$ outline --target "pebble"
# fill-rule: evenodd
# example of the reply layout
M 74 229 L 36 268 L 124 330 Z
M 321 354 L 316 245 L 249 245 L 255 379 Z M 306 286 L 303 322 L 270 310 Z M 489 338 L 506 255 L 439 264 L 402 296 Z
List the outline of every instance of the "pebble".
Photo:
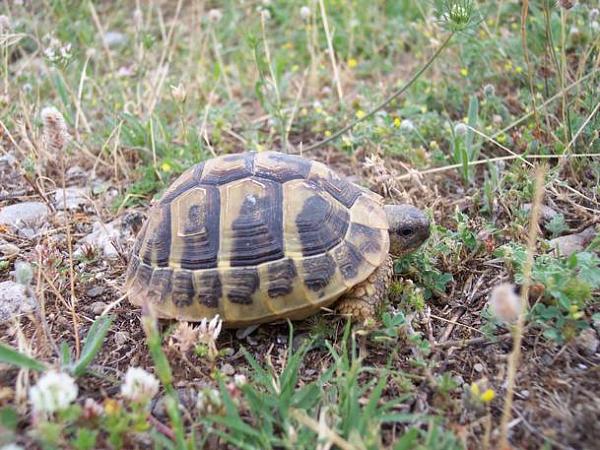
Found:
M 130 337 L 128 332 L 124 331 L 119 331 L 114 333 L 114 340 L 116 345 L 118 346 L 122 346 L 126 344 Z
M 484 370 L 484 366 L 480 363 L 476 363 L 473 367 L 475 371 L 480 373 L 481 372 Z
M 561 256 L 569 256 L 573 254 L 584 250 L 587 245 L 593 240 L 597 233 L 594 227 L 589 227 L 579 233 L 562 236 L 553 239 L 549 241 L 550 246 L 556 250 Z
M 124 44 L 128 41 L 127 36 L 120 32 L 116 31 L 108 31 L 104 33 L 103 40 L 104 44 L 108 47 L 116 47 Z
M 93 231 L 87 236 L 82 239 L 81 243 L 89 244 L 96 248 L 101 249 L 105 257 L 113 258 L 118 256 L 118 252 L 113 243 L 114 242 L 119 242 L 120 238 L 120 234 L 115 225 L 117 221 L 106 224 L 102 224 L 101 222 L 95 222 L 93 226 Z M 81 249 L 75 252 L 76 255 L 81 254 Z
M 86 188 L 73 187 L 69 187 L 63 190 L 62 188 L 55 191 L 53 200 L 55 205 L 57 209 L 61 210 L 65 210 L 65 202 L 66 204 L 66 210 L 76 210 L 80 208 L 88 202 L 88 199 L 86 198 L 87 192 Z
M 235 373 L 235 369 L 234 368 L 231 364 L 226 363 L 222 365 L 220 371 L 222 374 L 230 376 L 234 374 Z
M 21 284 L 11 281 L 6 281 L 1 283 L 0 284 L 0 323 L 11 320 L 11 319 L 20 315 L 34 311 L 37 307 L 37 301 L 32 291 L 27 287 Z
M 48 217 L 49 209 L 44 203 L 38 202 L 23 202 L 4 207 L 0 212 L 0 224 L 5 225 L 10 225 L 16 228 L 34 228 L 42 224 L 43 221 Z
M 103 294 L 106 290 L 104 286 L 94 286 L 86 291 L 86 295 L 91 298 L 99 297 L 99 296 Z
M 551 220 L 559 214 L 556 211 L 550 207 L 546 205 L 542 205 L 540 209 L 540 215 L 543 221 L 549 221 Z M 531 210 L 532 205 L 531 203 L 527 203 L 522 206 L 522 210 L 528 212 Z
M 108 305 L 104 302 L 100 301 L 96 301 L 96 302 L 91 303 L 88 308 L 93 313 L 97 315 L 101 314 L 107 306 Z
M 20 248 L 17 246 L 13 244 L 9 243 L 2 243 L 4 244 L 0 244 L 0 254 L 7 258 L 18 255 L 20 252 Z
M 581 331 L 579 335 L 575 339 L 575 343 L 578 350 L 583 354 L 589 356 L 593 356 L 597 352 L 600 342 L 597 336 L 596 331 L 592 328 L 588 328 Z

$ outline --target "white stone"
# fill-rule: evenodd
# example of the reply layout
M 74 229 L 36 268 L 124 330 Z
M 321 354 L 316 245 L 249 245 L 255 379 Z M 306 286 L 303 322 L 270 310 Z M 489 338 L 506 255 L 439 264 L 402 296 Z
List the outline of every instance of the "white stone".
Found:
M 549 241 L 551 247 L 558 251 L 559 254 L 563 256 L 569 256 L 573 254 L 584 250 L 587 245 L 593 240 L 597 233 L 594 227 L 590 227 L 578 233 L 562 236 L 556 238 Z
M 93 226 L 93 231 L 87 236 L 82 239 L 80 243 L 85 243 L 102 250 L 104 256 L 111 258 L 118 257 L 118 252 L 113 243 L 114 242 L 119 242 L 120 238 L 120 233 L 115 224 L 119 221 L 115 221 L 107 224 L 103 224 L 100 222 L 95 222 Z M 82 253 L 79 249 L 76 253 Z
M 56 190 L 54 194 L 54 204 L 57 209 L 64 210 L 65 208 L 65 202 L 66 204 L 66 209 L 71 210 L 77 210 L 88 202 L 87 197 L 87 190 L 83 188 L 75 187 L 69 187 L 63 190 L 62 188 Z
M 103 40 L 104 44 L 108 47 L 116 47 L 125 44 L 128 40 L 127 36 L 120 32 L 116 31 L 108 31 L 104 33 Z
M 4 207 L 0 212 L 0 224 L 6 225 L 10 225 L 16 228 L 30 228 L 41 225 L 42 223 L 47 217 L 49 213 L 49 208 L 44 203 L 38 202 L 23 202 Z
M 37 302 L 31 289 L 21 284 L 11 281 L 6 281 L 1 283 L 0 284 L 0 323 L 8 321 L 17 316 L 31 312 L 37 308 Z

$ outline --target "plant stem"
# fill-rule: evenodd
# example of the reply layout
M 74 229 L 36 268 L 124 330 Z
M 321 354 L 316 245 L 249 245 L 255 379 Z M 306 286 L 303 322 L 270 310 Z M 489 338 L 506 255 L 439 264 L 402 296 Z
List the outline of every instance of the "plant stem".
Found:
M 377 112 L 384 108 L 394 100 L 401 95 L 431 66 L 434 61 L 448 45 L 455 33 L 453 31 L 444 41 L 431 57 L 411 78 L 406 84 L 361 118 L 355 120 L 348 125 L 333 134 L 329 137 L 303 149 L 306 151 L 312 150 L 323 146 L 336 139 L 355 127 L 359 123 L 373 116 Z

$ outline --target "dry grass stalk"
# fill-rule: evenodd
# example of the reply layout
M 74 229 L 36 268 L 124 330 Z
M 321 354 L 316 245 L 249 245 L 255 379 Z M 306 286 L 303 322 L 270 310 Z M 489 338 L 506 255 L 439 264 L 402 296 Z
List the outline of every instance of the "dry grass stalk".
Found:
M 54 156 L 59 158 L 61 167 L 61 177 L 63 194 L 64 224 L 66 231 L 67 244 L 68 248 L 70 289 L 70 300 L 69 305 L 73 326 L 76 358 L 80 356 L 80 344 L 78 320 L 75 308 L 77 301 L 75 293 L 75 279 L 73 255 L 73 246 L 70 225 L 70 215 L 67 207 L 66 194 L 66 182 L 65 178 L 66 168 L 65 153 L 66 147 L 71 139 L 64 117 L 55 107 L 47 107 L 42 110 L 41 115 L 43 123 L 43 143 L 46 151 Z
M 513 349 L 508 360 L 507 386 L 503 411 L 500 427 L 500 449 L 506 449 L 511 448 L 508 439 L 509 423 L 511 418 L 511 414 L 515 385 L 516 374 L 520 358 L 523 333 L 528 302 L 528 295 L 531 282 L 531 275 L 533 264 L 537 237 L 539 230 L 539 222 L 544 190 L 544 182 L 546 170 L 545 166 L 542 165 L 537 168 L 535 175 L 535 184 L 534 197 L 531 211 L 527 247 L 527 258 L 523 268 L 523 283 L 521 291 L 521 310 L 513 330 Z
M 336 61 L 334 47 L 333 49 L 332 37 L 330 31 L 326 12 L 325 7 L 323 0 L 319 0 L 319 4 L 326 38 L 328 47 L 328 51 L 330 58 L 334 75 L 334 81 L 335 83 L 339 101 L 342 102 L 343 98 L 343 94 L 339 72 Z

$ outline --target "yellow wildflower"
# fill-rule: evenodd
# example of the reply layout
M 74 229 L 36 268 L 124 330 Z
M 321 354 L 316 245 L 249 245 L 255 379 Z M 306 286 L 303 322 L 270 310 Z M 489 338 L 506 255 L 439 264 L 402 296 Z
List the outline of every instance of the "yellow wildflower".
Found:
M 485 403 L 490 403 L 495 397 L 495 393 L 493 389 L 488 389 L 479 396 L 480 400 Z
M 163 172 L 167 172 L 167 173 L 171 171 L 172 169 L 171 165 L 167 162 L 163 162 L 161 165 L 161 169 Z
M 330 137 L 332 134 L 330 130 L 326 130 L 324 133 L 324 134 L 326 137 Z
M 399 128 L 401 124 L 401 119 L 397 117 L 395 117 L 393 123 L 394 127 Z
M 480 390 L 479 386 L 476 382 L 472 382 L 470 389 L 473 397 L 479 398 L 480 394 Z
M 355 114 L 358 119 L 361 119 L 365 117 L 366 115 L 365 111 L 358 109 Z
M 467 68 L 461 68 L 460 71 L 461 76 L 466 77 L 467 77 L 469 73 Z
M 523 68 L 521 66 L 517 66 L 516 68 L 515 66 L 515 71 L 518 75 L 519 74 L 523 72 Z
M 349 58 L 347 62 L 347 64 L 350 69 L 354 69 L 358 64 L 358 61 L 354 58 Z

